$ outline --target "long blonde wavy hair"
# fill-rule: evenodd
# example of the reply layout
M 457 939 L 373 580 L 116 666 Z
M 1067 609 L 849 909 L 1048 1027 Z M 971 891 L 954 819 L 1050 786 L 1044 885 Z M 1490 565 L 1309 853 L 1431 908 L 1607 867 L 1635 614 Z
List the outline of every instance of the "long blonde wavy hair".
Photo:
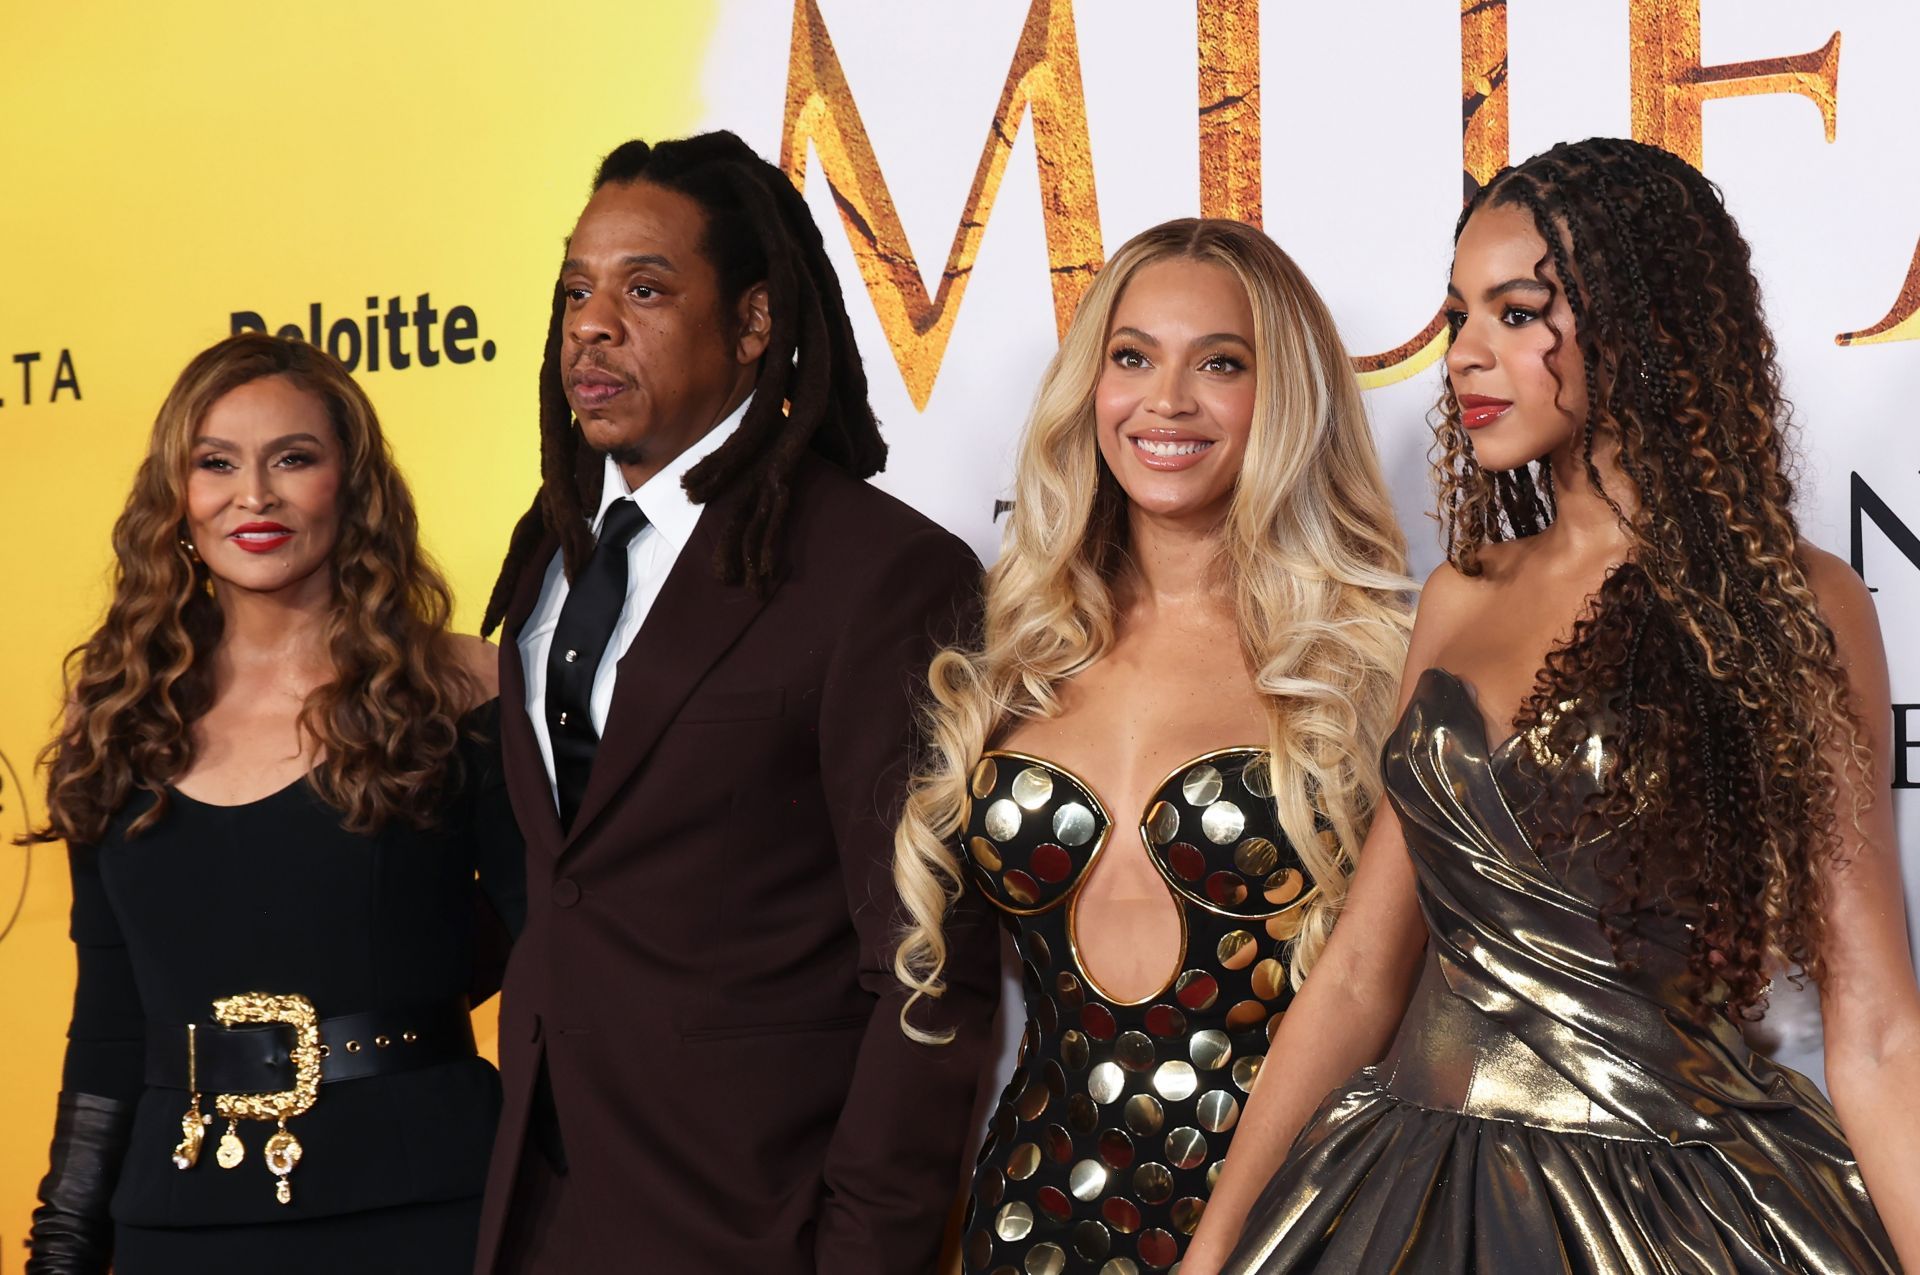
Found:
M 1219 539 L 1218 558 L 1233 591 L 1243 656 L 1264 701 L 1278 820 L 1315 881 L 1291 955 L 1297 983 L 1323 947 L 1344 900 L 1355 854 L 1381 794 L 1376 759 L 1392 717 L 1410 626 L 1403 540 L 1383 481 L 1360 393 L 1330 312 L 1296 264 L 1265 234 L 1240 222 L 1181 218 L 1130 239 L 1105 266 L 1083 300 L 1041 384 L 1020 450 L 1003 554 L 988 573 L 981 647 L 943 650 L 932 663 L 924 749 L 895 838 L 895 883 L 908 916 L 893 968 L 910 993 L 902 1014 L 903 1031 L 922 1042 L 947 1038 L 909 1021 L 916 1002 L 943 995 L 947 947 L 943 921 L 965 884 L 954 842 L 967 813 L 967 776 L 982 751 L 1018 721 L 1054 715 L 1061 685 L 1098 661 L 1116 641 L 1117 591 L 1127 569 L 1127 499 L 1097 451 L 1093 402 L 1115 306 L 1136 271 L 1158 261 L 1184 259 L 1224 266 L 1242 283 L 1253 313 L 1256 383 L 1251 436 Z M 1316 813 L 1332 823 L 1331 845 L 1316 835 Z
M 41 756 L 49 775 L 48 822 L 33 838 L 95 843 L 135 792 L 148 791 L 157 799 L 129 828 L 136 834 L 161 819 L 167 806 L 167 784 L 190 769 L 194 758 L 193 725 L 212 706 L 212 658 L 224 627 L 216 586 L 185 535 L 186 487 L 196 436 L 215 401 L 242 384 L 280 375 L 324 404 L 343 451 L 339 536 L 330 561 L 336 600 L 323 637 L 336 677 L 309 695 L 299 726 L 322 758 L 310 780 L 322 798 L 342 811 L 350 831 L 371 833 L 392 818 L 418 827 L 430 823 L 441 795 L 455 779 L 460 715 L 478 690 L 450 646 L 451 591 L 419 545 L 415 506 L 389 452 L 371 402 L 339 363 L 308 344 L 260 334 L 239 334 L 219 342 L 188 363 L 156 417 L 145 458 L 111 537 L 116 559 L 111 600 L 102 626 L 67 658 L 68 711 L 63 728 Z

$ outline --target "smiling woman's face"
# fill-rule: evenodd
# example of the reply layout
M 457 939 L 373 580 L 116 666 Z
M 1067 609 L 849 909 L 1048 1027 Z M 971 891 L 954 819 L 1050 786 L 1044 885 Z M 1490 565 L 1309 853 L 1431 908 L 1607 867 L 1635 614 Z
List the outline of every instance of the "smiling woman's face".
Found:
M 1133 505 L 1154 516 L 1181 520 L 1217 520 L 1224 516 L 1240 473 L 1252 424 L 1256 383 L 1253 311 L 1244 289 L 1229 268 L 1210 262 L 1176 257 L 1144 266 L 1127 282 L 1110 319 L 1103 369 L 1093 392 L 1099 452 Z

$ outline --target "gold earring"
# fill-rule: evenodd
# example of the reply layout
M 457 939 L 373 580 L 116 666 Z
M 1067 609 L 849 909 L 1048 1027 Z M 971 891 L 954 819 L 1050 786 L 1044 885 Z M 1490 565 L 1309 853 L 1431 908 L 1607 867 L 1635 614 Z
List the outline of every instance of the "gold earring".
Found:
M 184 537 L 179 537 L 178 542 L 179 546 L 185 551 L 190 560 L 196 562 L 200 561 L 200 557 L 194 544 Z

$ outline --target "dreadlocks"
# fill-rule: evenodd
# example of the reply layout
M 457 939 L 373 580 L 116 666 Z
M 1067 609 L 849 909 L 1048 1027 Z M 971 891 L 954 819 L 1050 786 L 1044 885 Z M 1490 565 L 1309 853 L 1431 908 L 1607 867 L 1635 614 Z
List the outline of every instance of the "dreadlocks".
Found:
M 720 580 L 764 590 L 771 586 L 793 472 L 808 449 L 860 479 L 883 468 L 886 449 L 868 399 L 867 381 L 840 288 L 816 225 L 801 195 L 781 173 L 731 132 L 719 131 L 653 145 L 634 139 L 611 151 L 597 172 L 592 189 L 644 181 L 694 199 L 707 216 L 702 249 L 719 280 L 723 314 L 748 288 L 766 282 L 772 330 L 759 366 L 749 406 L 733 436 L 688 472 L 684 484 L 690 499 L 703 504 L 738 483 L 750 483 L 754 492 L 725 525 L 713 565 Z M 565 294 L 556 282 L 539 384 L 542 485 L 533 503 L 517 524 L 483 619 L 482 633 L 490 633 L 503 619 L 514 585 L 548 532 L 559 538 L 566 573 L 571 579 L 593 551 L 587 500 L 600 472 L 598 457 L 582 445 L 563 388 Z
M 1632 920 L 1646 906 L 1680 908 L 1694 924 L 1690 960 L 1699 1011 L 1751 1012 L 1763 1003 L 1774 961 L 1820 976 L 1822 866 L 1841 851 L 1834 803 L 1836 754 L 1866 774 L 1868 759 L 1833 643 L 1800 564 L 1786 432 L 1788 411 L 1746 244 L 1712 182 L 1667 151 L 1630 141 L 1600 138 L 1558 146 L 1498 175 L 1468 203 L 1459 228 L 1483 205 L 1524 208 L 1547 246 L 1535 277 L 1568 300 L 1590 405 L 1580 461 L 1594 489 L 1606 493 L 1594 460 L 1596 431 L 1610 432 L 1637 512 L 1621 518 L 1630 538 L 1629 560 L 1611 574 L 1567 643 L 1551 653 L 1515 726 L 1552 732 L 1559 705 L 1602 693 L 1623 710 L 1622 767 L 1580 820 L 1635 832 L 1615 839 L 1597 866 L 1616 896 L 1603 915 L 1618 954 L 1630 959 Z M 1555 515 L 1551 471 L 1544 463 L 1496 474 L 1477 468 L 1449 386 L 1436 446 L 1449 559 L 1466 575 L 1478 574 L 1481 545 L 1540 531 Z

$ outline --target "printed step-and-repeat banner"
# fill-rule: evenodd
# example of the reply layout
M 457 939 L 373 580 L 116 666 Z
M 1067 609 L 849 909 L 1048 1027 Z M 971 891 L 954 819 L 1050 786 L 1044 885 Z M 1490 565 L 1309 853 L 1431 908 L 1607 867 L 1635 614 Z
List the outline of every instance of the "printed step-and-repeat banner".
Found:
M 1898 788 L 1920 787 L 1920 317 L 1920 175 L 1911 94 L 1920 55 L 1920 8 L 1863 0 L 1808 5 L 1782 0 L 1409 0 L 1285 6 L 1250 0 L 981 0 L 965 5 L 819 0 L 588 0 L 539 12 L 501 0 L 397 6 L 353 0 L 300 15 L 222 0 L 178 4 L 12 5 L 0 19 L 0 151 L 9 172 L 0 235 L 0 833 L 10 839 L 41 815 L 34 761 L 60 705 L 60 657 L 99 621 L 109 538 L 163 392 L 192 353 L 241 325 L 301 334 L 350 363 L 375 400 L 421 506 L 428 543 L 459 589 L 461 624 L 474 627 L 511 525 L 536 483 L 534 385 L 553 272 L 599 156 L 623 139 L 731 127 L 802 186 L 841 273 L 892 452 L 882 483 L 993 555 L 1015 438 L 1056 338 L 1104 256 L 1138 228 L 1203 212 L 1260 223 L 1299 260 L 1333 305 L 1361 377 L 1419 573 L 1438 560 L 1425 473 L 1451 231 L 1465 185 L 1565 137 L 1627 133 L 1682 153 L 1720 183 L 1754 248 L 1800 429 L 1804 528 L 1859 569 L 1875 592 L 1893 666 Z M 0 1106 L 0 1275 L 20 1270 L 21 1239 L 44 1158 L 72 985 L 63 854 L 0 846 Z M 1787 1060 L 1819 1074 L 1818 1008 L 1808 995 L 1783 997 L 1766 1028 Z M 1911 900 L 1920 901 L 1920 799 L 1899 797 Z M 218 926 L 226 901 L 212 880 L 183 927 Z

